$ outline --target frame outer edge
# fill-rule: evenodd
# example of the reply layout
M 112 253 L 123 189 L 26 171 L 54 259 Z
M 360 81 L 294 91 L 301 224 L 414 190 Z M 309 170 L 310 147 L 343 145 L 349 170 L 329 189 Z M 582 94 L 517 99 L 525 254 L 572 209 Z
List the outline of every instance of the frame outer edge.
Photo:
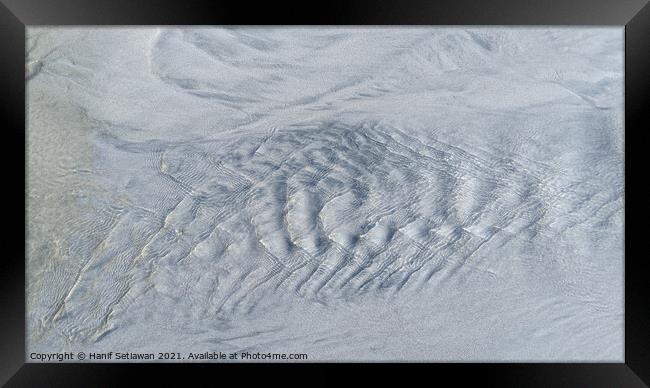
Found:
M 25 192 L 18 187 L 22 184 L 24 189 L 25 159 L 18 161 L 16 155 L 20 155 L 19 150 L 25 148 L 25 98 L 24 67 L 25 25 L 8 9 L 0 3 L 0 84 L 3 90 L 0 94 L 0 107 L 5 125 L 2 138 L 3 152 L 0 152 L 3 179 L 6 183 L 5 190 L 6 198 L 4 202 L 7 206 L 3 208 L 3 219 L 6 223 L 3 239 L 6 243 L 4 253 L 0 258 L 0 331 L 0 341 L 2 350 L 0 354 L 0 385 L 5 382 L 24 364 L 25 354 L 25 339 L 24 335 L 25 321 L 25 283 L 25 246 L 19 242 L 26 237 L 26 229 L 21 228 L 19 220 L 25 220 L 25 214 L 20 205 L 25 203 Z
M 534 1 L 492 0 L 483 3 L 472 0 L 455 0 L 443 1 L 421 0 L 382 1 L 364 0 L 336 0 L 319 2 L 316 7 L 306 2 L 293 4 L 286 2 L 259 3 L 254 8 L 241 3 L 238 7 L 236 1 L 209 0 L 170 1 L 142 0 L 0 0 L 26 25 L 126 25 L 149 24 L 167 25 L 190 24 L 223 24 L 230 25 L 253 24 L 295 24 L 344 25 L 367 24 L 382 25 L 408 24 L 413 25 L 549 25 L 624 25 L 643 7 L 647 0 L 560 0 Z
M 25 97 L 24 80 L 24 58 L 25 24 L 70 24 L 70 19 L 81 25 L 87 16 L 90 21 L 115 22 L 119 10 L 107 16 L 94 15 L 92 10 L 85 9 L 70 16 L 64 16 L 45 7 L 40 7 L 46 2 L 38 0 L 3 0 L 0 4 L 0 48 L 4 63 L 0 63 L 0 79 L 5 90 L 0 96 L 0 107 L 9 121 L 11 130 L 7 132 L 11 146 L 17 146 L 17 141 L 24 145 L 24 129 L 25 115 L 24 106 L 18 106 L 15 101 L 22 103 Z M 647 39 L 650 35 L 650 5 L 645 1 L 632 0 L 624 4 L 625 10 L 608 20 L 617 19 L 625 14 L 626 26 L 626 49 L 625 54 L 626 78 L 625 83 L 626 123 L 638 122 L 641 130 L 648 121 L 643 116 L 650 96 L 648 92 L 650 61 L 647 51 Z M 25 306 L 22 299 L 16 301 L 14 297 L 24 293 L 24 267 L 15 268 L 6 263 L 14 258 L 0 259 L 0 305 L 6 318 L 0 321 L 1 330 L 0 337 L 3 350 L 0 354 L 0 386 L 19 370 L 35 369 L 24 366 L 24 332 L 16 329 L 24 329 Z M 626 305 L 625 331 L 626 335 L 626 369 L 646 382 L 650 381 L 650 371 L 646 370 L 650 362 L 650 328 L 645 315 L 650 303 L 646 283 L 639 283 L 644 274 L 627 267 L 626 274 L 631 277 L 626 283 L 626 296 L 630 298 Z M 16 161 L 8 155 L 2 154 L 8 167 L 16 166 Z M 142 21 L 148 17 L 137 16 L 135 20 L 124 17 L 120 20 L 130 20 L 131 25 Z M 598 2 L 595 12 L 605 14 L 607 10 L 602 8 L 602 2 Z M 12 214 L 20 212 L 19 203 L 10 205 Z M 21 231 L 18 227 L 9 237 L 18 239 Z M 630 165 L 629 153 L 626 145 L 626 166 Z M 626 238 L 626 251 L 630 252 L 629 238 Z M 625 190 L 628 204 L 630 191 Z M 633 14 L 626 14 L 632 8 L 636 10 Z M 24 253 L 18 263 L 24 263 Z M 19 191 L 18 199 L 25 197 Z M 639 129 L 637 136 L 644 134 Z M 186 13 L 180 19 L 187 19 Z
M 650 128 L 648 117 L 648 103 L 650 99 L 650 19 L 650 4 L 647 3 L 625 26 L 625 139 L 625 156 L 626 176 L 632 167 L 645 165 L 644 155 L 648 140 L 647 128 Z M 650 306 L 650 288 L 648 284 L 647 264 L 644 270 L 647 255 L 636 254 L 633 259 L 625 254 L 625 361 L 627 366 L 647 384 L 650 384 L 650 322 L 647 317 Z M 636 198 L 633 187 L 639 188 L 639 183 L 633 179 L 625 179 L 625 213 L 626 225 L 632 211 L 631 198 Z M 631 248 L 631 233 L 637 233 L 636 228 L 626 227 L 625 253 L 634 252 Z M 642 200 L 634 205 L 634 213 L 647 212 L 647 206 Z M 631 151 L 632 146 L 644 147 L 635 152 Z M 632 133 L 634 134 L 634 144 L 629 140 Z M 643 252 L 643 246 L 640 245 L 638 251 Z

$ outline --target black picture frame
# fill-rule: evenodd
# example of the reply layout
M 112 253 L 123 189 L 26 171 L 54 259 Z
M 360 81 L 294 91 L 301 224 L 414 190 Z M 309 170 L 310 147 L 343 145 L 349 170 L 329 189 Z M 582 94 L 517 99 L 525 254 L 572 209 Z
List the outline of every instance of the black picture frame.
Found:
M 242 371 L 244 367 L 269 368 L 269 365 L 249 364 L 47 364 L 25 363 L 25 248 L 21 239 L 27 235 L 16 226 L 25 221 L 25 193 L 16 188 L 25 184 L 25 26 L 48 25 L 302 25 L 310 24 L 327 25 L 560 25 L 625 26 L 625 178 L 630 177 L 632 167 L 643 162 L 643 154 L 631 149 L 647 144 L 648 110 L 650 78 L 650 6 L 646 0 L 555 0 L 528 2 L 509 0 L 482 2 L 467 0 L 436 2 L 421 0 L 386 2 L 356 0 L 293 4 L 272 2 L 253 4 L 230 1 L 112 0 L 0 0 L 0 76 L 1 80 L 0 105 L 5 126 L 3 131 L 2 176 L 8 180 L 5 190 L 7 197 L 3 206 L 5 256 L 0 257 L 0 383 L 10 386 L 116 386 L 128 373 L 155 372 L 167 379 L 185 381 L 184 372 L 214 374 L 214 368 Z M 412 367 L 428 374 L 452 376 L 455 382 L 465 382 L 480 376 L 481 384 L 502 386 L 633 387 L 650 385 L 650 299 L 644 255 L 632 254 L 632 234 L 643 231 L 627 227 L 631 214 L 641 219 L 641 208 L 631 206 L 642 206 L 643 201 L 630 194 L 643 181 L 625 179 L 625 363 L 611 363 L 471 364 L 467 363 L 417 364 Z M 273 368 L 286 371 L 297 366 L 289 364 L 272 364 Z M 379 367 L 382 374 L 389 373 L 394 366 L 384 364 Z M 377 368 L 377 364 L 355 365 L 355 369 Z M 301 368 L 313 368 L 314 364 L 301 364 Z

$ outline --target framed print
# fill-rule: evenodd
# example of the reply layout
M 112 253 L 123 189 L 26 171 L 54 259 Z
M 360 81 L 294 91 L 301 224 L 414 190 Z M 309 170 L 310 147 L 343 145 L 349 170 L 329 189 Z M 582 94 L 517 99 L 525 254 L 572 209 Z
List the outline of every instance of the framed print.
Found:
M 632 158 L 631 145 L 640 144 L 646 117 L 649 7 L 643 2 L 554 2 L 552 6 L 498 1 L 489 6 L 411 1 L 392 5 L 361 2 L 322 5 L 318 12 L 277 6 L 239 8 L 230 3 L 163 4 L 61 1 L 5 2 L 2 9 L 4 110 L 10 119 L 5 166 L 12 186 L 24 183 L 25 191 L 7 202 L 10 251 L 3 263 L 3 380 L 8 386 L 120 384 L 125 369 L 217 367 L 221 371 L 250 367 L 313 368 L 315 364 L 361 364 L 367 369 L 417 363 L 422 371 L 466 376 L 473 369 L 498 386 L 643 386 L 648 380 L 648 296 L 642 257 L 631 252 L 629 219 Z M 23 219 L 25 244 L 19 244 L 15 220 Z M 16 168 L 17 153 L 24 157 L 24 171 Z

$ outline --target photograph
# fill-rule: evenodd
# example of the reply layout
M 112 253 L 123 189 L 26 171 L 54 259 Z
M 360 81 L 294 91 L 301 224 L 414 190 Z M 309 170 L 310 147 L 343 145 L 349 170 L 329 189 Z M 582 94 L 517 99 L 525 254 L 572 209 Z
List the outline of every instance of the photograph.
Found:
M 25 33 L 26 155 L 26 362 L 224 362 L 262 361 L 325 362 L 624 362 L 624 27 L 611 26 L 28 26 Z

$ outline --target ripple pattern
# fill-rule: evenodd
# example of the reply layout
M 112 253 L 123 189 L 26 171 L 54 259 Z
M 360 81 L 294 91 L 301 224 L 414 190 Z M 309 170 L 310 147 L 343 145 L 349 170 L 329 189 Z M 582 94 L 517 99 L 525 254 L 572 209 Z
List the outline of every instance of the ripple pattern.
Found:
M 233 350 L 308 349 L 322 359 L 484 359 L 493 353 L 500 359 L 611 359 L 621 346 L 615 334 L 622 331 L 621 251 L 623 202 L 622 99 L 616 90 L 622 79 L 616 34 L 606 30 L 410 29 L 305 29 L 197 28 L 37 30 L 31 31 L 26 74 L 30 98 L 28 106 L 28 347 L 42 351 L 55 347 L 109 351 L 118 345 L 150 350 L 169 345 L 193 351 L 216 346 Z M 607 331 L 607 341 L 587 355 L 576 349 Z M 525 353 L 525 337 L 539 345 L 540 353 Z M 129 44 L 115 45 L 118 35 Z

